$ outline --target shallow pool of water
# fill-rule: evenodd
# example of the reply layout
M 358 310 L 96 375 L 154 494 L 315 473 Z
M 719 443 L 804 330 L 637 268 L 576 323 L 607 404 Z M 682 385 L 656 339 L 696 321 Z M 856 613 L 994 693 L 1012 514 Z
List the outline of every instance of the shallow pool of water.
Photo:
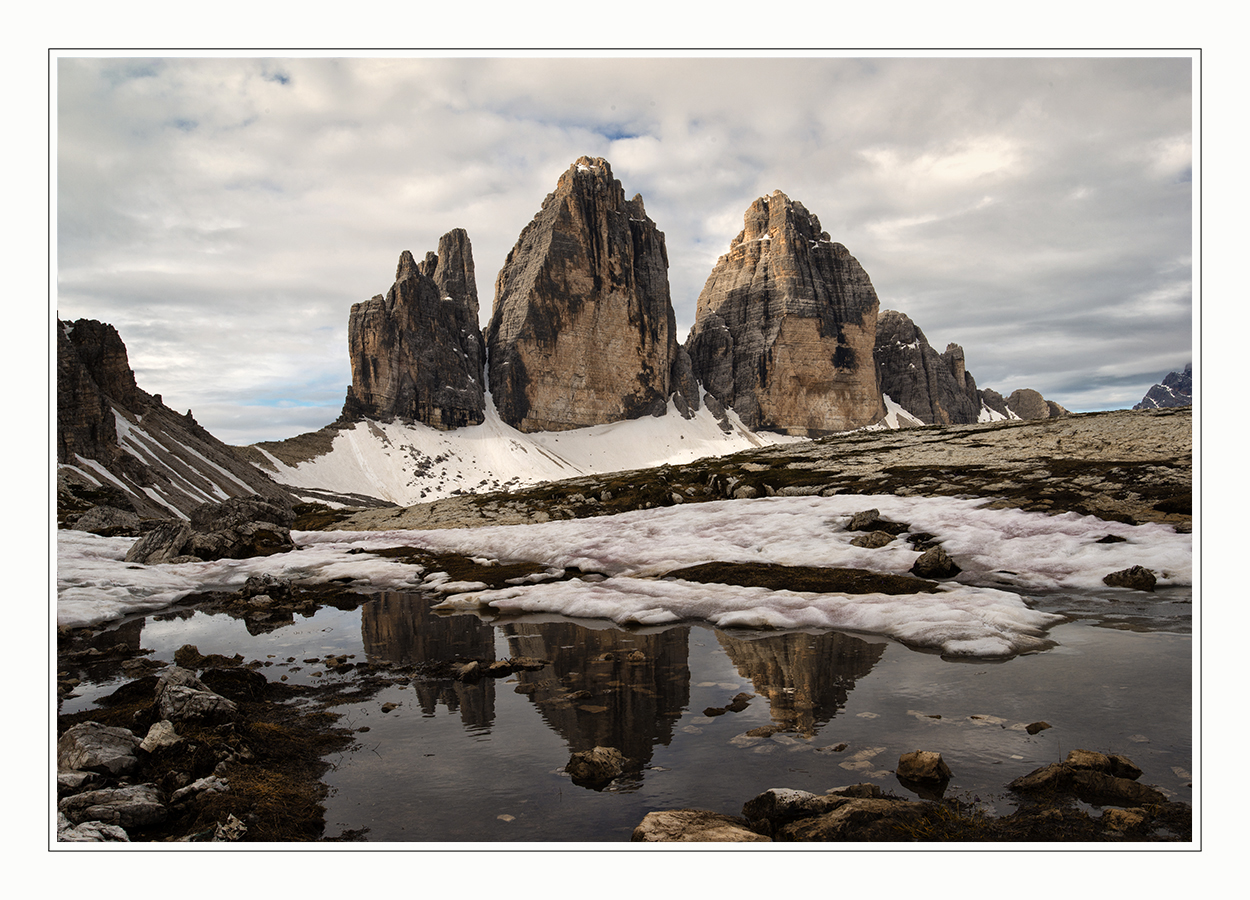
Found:
M 694 624 L 626 632 L 606 622 L 548 616 L 498 619 L 432 613 L 424 595 L 376 594 L 354 611 L 329 608 L 268 633 L 253 634 L 238 620 L 189 611 L 133 620 L 121 627 L 156 660 L 169 661 L 181 645 L 268 663 L 262 670 L 270 679 L 309 683 L 340 677 L 307 660 L 334 654 L 398 666 L 461 658 L 489 660 L 525 656 L 549 661 L 543 669 L 471 683 L 403 678 L 366 701 L 337 707 L 342 723 L 358 730 L 356 746 L 330 761 L 326 837 L 357 831 L 370 841 L 485 842 L 530 841 L 571 842 L 624 841 L 649 810 L 692 807 L 738 815 L 744 802 L 771 786 L 818 792 L 867 780 L 905 797 L 912 795 L 891 774 L 901 754 L 916 749 L 940 751 L 954 774 L 945 794 L 968 796 L 999 815 L 1012 811 L 1006 783 L 1077 748 L 1125 754 L 1145 770 L 1142 779 L 1176 800 L 1191 802 L 1192 668 L 1187 595 L 1174 591 L 1145 609 L 1119 610 L 1094 597 L 1056 596 L 1037 601 L 1074 617 L 1049 632 L 1057 647 L 1002 662 L 953 662 L 879 638 L 835 632 L 729 632 Z M 638 770 L 598 791 L 574 785 L 562 770 L 571 753 L 600 745 L 617 747 Z M 61 711 L 86 708 L 123 679 L 82 685 Z M 741 711 L 722 711 L 743 692 L 752 696 Z M 769 724 L 786 729 L 763 738 L 747 734 Z M 1031 736 L 1024 727 L 1040 720 L 1052 726 Z

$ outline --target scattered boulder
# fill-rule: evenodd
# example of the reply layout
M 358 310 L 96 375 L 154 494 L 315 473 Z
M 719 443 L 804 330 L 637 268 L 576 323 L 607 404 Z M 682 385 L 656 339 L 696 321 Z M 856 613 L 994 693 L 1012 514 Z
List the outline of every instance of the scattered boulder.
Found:
M 1156 577 L 1152 571 L 1139 565 L 1134 566 L 1111 573 L 1103 578 L 1103 582 L 1109 586 L 1123 587 L 1148 592 L 1153 592 L 1156 585 Z
M 239 559 L 270 555 L 295 549 L 289 532 L 295 516 L 291 509 L 280 502 L 254 495 L 249 497 L 232 498 L 220 503 L 206 503 L 192 510 L 189 522 L 173 521 L 162 523 L 140 539 L 127 553 L 126 562 L 153 565 L 164 563 L 224 559 Z
M 1141 811 L 1121 809 L 1112 807 L 1105 810 L 1101 818 L 1104 828 L 1108 830 L 1124 832 L 1131 831 L 1141 828 L 1146 821 L 1146 817 Z
M 878 508 L 874 508 L 854 513 L 847 527 L 848 531 L 864 531 L 871 530 L 880 517 L 880 512 Z
M 225 779 L 214 776 L 209 776 L 199 779 L 192 783 L 174 791 L 170 798 L 170 803 L 177 804 L 206 792 L 225 792 L 228 788 L 228 783 Z
M 931 783 L 940 783 L 948 781 L 953 774 L 938 752 L 917 750 L 903 754 L 900 758 L 896 770 L 896 776 L 903 781 Z
M 953 561 L 942 547 L 934 546 L 923 552 L 910 569 L 911 573 L 921 578 L 949 578 L 958 574 L 962 569 Z
M 887 545 L 894 541 L 894 537 L 886 532 L 877 530 L 853 539 L 852 538 L 851 545 L 871 549 L 878 549 Z
M 150 727 L 145 737 L 139 746 L 145 752 L 152 753 L 158 750 L 174 746 L 184 740 L 177 733 L 173 723 L 168 720 L 161 720 Z
M 124 829 L 116 825 L 112 825 L 97 821 L 83 822 L 77 825 L 72 822 L 62 813 L 58 811 L 57 842 L 129 842 L 129 837 Z
M 1026 732 L 1030 735 L 1034 735 L 1053 726 L 1044 721 L 1037 721 L 1026 726 Z
M 703 810 L 681 809 L 677 810 L 655 811 L 647 814 L 640 825 L 636 827 L 631 836 L 631 842 L 769 842 L 770 838 L 752 831 L 747 822 L 740 818 Z
M 140 535 L 140 517 L 133 512 L 106 505 L 101 505 L 92 508 L 78 518 L 74 525 L 74 529 L 104 536 L 119 536 L 136 537 Z
M 624 772 L 627 760 L 617 748 L 597 746 L 590 750 L 573 753 L 565 767 L 565 771 L 571 778 L 574 784 L 599 790 Z
M 177 666 L 171 666 L 162 672 L 157 681 L 155 707 L 158 718 L 174 722 L 191 720 L 209 723 L 218 723 L 234 719 L 238 711 L 236 704 L 224 697 L 208 689 L 190 670 Z
M 1166 802 L 1166 797 L 1160 791 L 1148 786 L 1139 784 L 1134 780 L 1142 771 L 1124 756 L 1110 757 L 1100 753 L 1084 750 L 1072 750 L 1064 763 L 1054 763 L 1037 769 L 1012 781 L 1008 786 L 1009 790 L 1027 794 L 1072 794 L 1085 802 L 1136 806 Z
M 184 522 L 175 520 L 159 524 L 146 534 L 129 549 L 125 558 L 125 562 L 152 565 L 181 561 L 188 555 L 183 550 L 188 546 L 193 532 L 189 525 Z
M 58 802 L 58 810 L 75 824 L 91 821 L 128 828 L 141 827 L 158 824 L 166 819 L 168 812 L 161 800 L 159 788 L 154 784 L 136 784 L 85 792 L 64 798 Z
M 883 532 L 888 535 L 895 536 L 910 531 L 910 525 L 891 521 L 880 517 L 879 509 L 873 508 L 858 512 L 853 514 L 847 527 L 847 531 L 860 532 Z
M 784 788 L 774 788 L 763 792 L 745 803 L 742 813 L 753 829 L 763 834 L 773 834 L 780 826 L 797 819 L 810 817 L 828 812 L 847 801 L 846 797 L 834 795 L 818 795 L 799 790 Z
M 59 738 L 57 746 L 58 770 L 71 770 L 93 772 L 109 775 L 120 775 L 133 772 L 138 762 L 135 752 L 142 742 L 134 733 L 124 728 L 105 726 L 96 722 L 84 722 L 69 729 Z

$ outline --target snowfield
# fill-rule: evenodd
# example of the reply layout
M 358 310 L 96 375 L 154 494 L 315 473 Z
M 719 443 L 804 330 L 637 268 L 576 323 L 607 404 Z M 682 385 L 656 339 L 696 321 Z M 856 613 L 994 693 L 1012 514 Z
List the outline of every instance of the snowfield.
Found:
M 239 587 L 253 573 L 320 582 L 350 576 L 359 590 L 435 591 L 447 595 L 443 608 L 505 613 L 536 612 L 609 619 L 622 624 L 655 625 L 696 618 L 723 627 L 780 628 L 839 628 L 878 634 L 953 656 L 1001 657 L 1046 647 L 1045 630 L 1061 618 L 1029 608 L 1024 594 L 1055 590 L 1119 591 L 1102 585 L 1104 575 L 1136 564 L 1153 569 L 1161 585 L 1192 585 L 1192 537 L 1157 523 L 1133 526 L 1070 513 L 1056 516 L 986 507 L 988 501 L 972 499 L 839 495 L 831 497 L 776 497 L 685 505 L 595 518 L 522 525 L 428 531 L 294 532 L 297 551 L 263 558 L 158 566 L 129 566 L 122 561 L 134 539 L 101 537 L 73 531 L 58 532 L 58 624 L 92 624 L 173 603 L 193 590 Z M 702 584 L 659 577 L 674 569 L 713 561 L 851 567 L 904 575 L 918 556 L 902 538 L 881 549 L 854 548 L 846 524 L 853 513 L 875 506 L 883 517 L 935 536 L 964 570 L 956 581 L 944 583 L 937 594 L 906 595 L 810 593 Z M 364 552 L 403 545 L 496 561 L 530 561 L 545 565 L 557 577 L 569 566 L 600 575 L 552 583 L 525 583 L 500 590 L 483 590 L 481 584 L 451 584 L 445 576 Z M 1097 543 L 1110 534 L 1123 542 Z
M 445 498 L 455 493 L 506 489 L 581 476 L 686 463 L 706 457 L 806 439 L 748 430 L 731 410 L 727 415 L 731 430 L 726 433 L 704 405 L 692 419 L 683 419 L 671 402 L 665 416 L 635 419 L 567 431 L 523 433 L 502 422 L 488 397 L 484 423 L 445 432 L 420 423 L 362 421 L 336 435 L 329 453 L 290 467 L 258 446 L 272 466 L 263 470 L 275 480 L 295 490 L 306 488 L 372 496 L 404 506 Z

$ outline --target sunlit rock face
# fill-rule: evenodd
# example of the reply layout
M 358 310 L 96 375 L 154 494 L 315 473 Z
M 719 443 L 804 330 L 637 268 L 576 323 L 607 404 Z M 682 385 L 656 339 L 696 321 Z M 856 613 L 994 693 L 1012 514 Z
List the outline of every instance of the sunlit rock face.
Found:
M 492 396 L 502 420 L 525 432 L 569 429 L 663 413 L 672 392 L 684 389 L 684 404 L 697 407 L 696 392 L 678 341 L 668 282 L 668 261 L 663 234 L 646 214 L 640 194 L 628 200 L 605 159 L 582 157 L 561 175 L 555 191 L 545 199 L 539 212 L 522 232 L 497 278 L 492 319 L 488 327 L 489 375 Z
M 437 253 L 428 253 L 419 264 L 409 251 L 402 252 L 393 285 L 387 294 L 352 306 L 348 327 L 352 380 L 343 412 L 345 418 L 403 419 L 416 421 L 444 430 L 478 424 L 484 420 L 485 400 L 484 364 L 486 351 L 478 322 L 478 301 L 471 247 L 467 234 L 459 228 L 441 237 Z
M 696 376 L 715 399 L 732 408 L 749 428 L 813 436 L 875 424 L 885 415 L 873 357 L 879 301 L 867 274 L 842 244 L 831 241 L 814 215 L 779 191 L 755 201 L 744 215 L 744 228 L 716 264 L 698 299 L 696 322 L 687 344 Z

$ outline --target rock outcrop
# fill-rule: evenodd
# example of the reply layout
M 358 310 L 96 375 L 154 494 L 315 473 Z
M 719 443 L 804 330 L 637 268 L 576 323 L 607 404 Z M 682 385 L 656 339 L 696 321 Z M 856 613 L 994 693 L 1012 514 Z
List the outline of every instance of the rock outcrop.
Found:
M 887 309 L 878 316 L 876 342 L 874 352 L 882 393 L 926 424 L 935 425 L 967 424 L 998 419 L 1043 419 L 1069 415 L 1068 410 L 1031 389 L 1018 389 L 1007 398 L 992 389 L 980 389 L 966 367 L 964 349 L 952 342 L 941 355 L 930 346 L 924 334 L 909 317 L 900 312 Z
M 73 323 L 57 321 L 57 411 L 58 523 L 70 527 L 85 513 L 102 504 L 114 508 L 109 518 L 130 514 L 146 518 L 183 517 L 203 503 L 241 496 L 257 495 L 287 503 L 294 497 L 202 428 L 189 411 L 183 416 L 166 407 L 159 394 L 152 395 L 138 388 L 122 338 L 112 325 L 81 318 Z M 92 525 L 94 531 L 115 529 L 114 524 Z M 132 523 L 113 533 L 133 533 Z
M 804 206 L 778 191 L 755 201 L 744 215 L 744 228 L 718 260 L 699 297 L 695 324 L 687 343 L 695 374 L 707 392 L 724 406 L 732 408 L 748 428 L 814 436 L 875 424 L 885 416 L 873 355 L 879 302 L 867 274 L 842 244 L 834 243 Z
M 1171 372 L 1163 380 L 1161 384 L 1156 384 L 1149 389 L 1142 401 L 1134 406 L 1134 410 L 1187 406 L 1192 405 L 1192 363 L 1186 365 L 1182 372 Z
M 463 229 L 456 229 L 440 237 L 438 253 L 429 252 L 419 264 L 408 250 L 401 253 L 394 283 L 385 297 L 380 295 L 351 307 L 348 330 L 352 378 L 343 412 L 344 419 L 402 419 L 418 421 L 443 430 L 481 423 L 484 419 L 485 401 L 484 376 L 485 348 L 478 321 L 478 301 L 470 240 Z
M 937 425 L 966 424 L 978 421 L 982 411 L 982 400 L 972 375 L 966 371 L 964 351 L 958 344 L 948 344 L 946 351 L 940 354 L 930 346 L 923 332 L 904 313 L 886 309 L 878 317 L 874 355 L 883 393 L 926 424 Z
M 563 430 L 663 413 L 673 391 L 682 391 L 684 406 L 697 406 L 697 395 L 678 341 L 667 276 L 668 262 L 663 235 L 645 212 L 641 195 L 628 200 L 605 159 L 581 157 L 563 174 L 509 254 L 497 278 L 493 311 L 487 334 L 490 389 L 501 419 L 524 432 Z
M 125 562 L 152 565 L 164 563 L 224 559 L 242 559 L 295 550 L 289 531 L 295 517 L 288 506 L 257 496 L 245 498 L 233 498 L 225 502 L 204 504 L 191 511 L 189 522 L 175 519 L 157 525 L 141 537 L 128 551 Z

